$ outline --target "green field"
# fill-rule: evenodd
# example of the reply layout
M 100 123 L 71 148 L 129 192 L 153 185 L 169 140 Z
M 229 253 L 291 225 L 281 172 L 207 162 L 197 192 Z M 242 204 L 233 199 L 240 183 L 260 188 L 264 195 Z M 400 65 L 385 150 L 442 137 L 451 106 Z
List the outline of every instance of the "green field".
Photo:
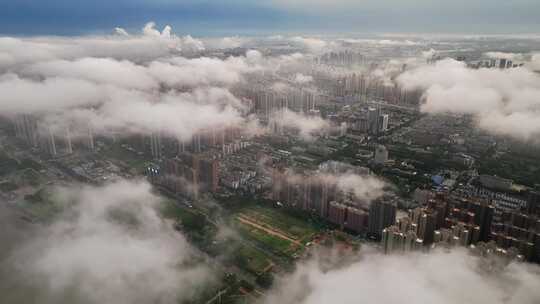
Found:
M 242 237 L 255 241 L 263 248 L 275 254 L 289 258 L 295 258 L 297 254 L 305 248 L 305 244 L 310 241 L 319 230 L 309 222 L 292 216 L 288 214 L 283 210 L 274 208 L 270 206 L 250 205 L 239 210 L 233 215 L 234 225 Z
M 303 243 L 304 244 L 310 240 L 312 236 L 318 232 L 317 228 L 304 220 L 296 218 L 279 209 L 257 205 L 252 205 L 241 210 L 240 214 L 246 215 L 257 220 L 259 222 L 265 225 L 281 231 L 290 237 Z
M 63 211 L 66 205 L 65 202 L 62 202 L 55 198 L 53 194 L 46 189 L 42 189 L 31 195 L 26 195 L 20 205 L 22 209 L 30 215 L 36 220 L 46 222 L 50 221 L 56 216 Z
M 133 168 L 138 172 L 142 172 L 146 166 L 149 162 L 143 155 L 139 155 L 135 153 L 125 149 L 119 145 L 115 144 L 108 148 L 103 150 L 102 155 L 107 159 L 114 159 L 123 163 L 128 167 Z
M 254 228 L 248 226 L 237 221 L 237 228 L 241 235 L 245 237 L 250 238 L 265 245 L 269 248 L 276 253 L 280 253 L 287 254 L 292 251 L 295 251 L 296 247 L 292 242 L 273 236 L 261 230 Z
M 241 245 L 236 252 L 235 262 L 237 266 L 246 270 L 256 275 L 263 273 L 271 264 L 270 258 L 263 252 L 251 246 Z

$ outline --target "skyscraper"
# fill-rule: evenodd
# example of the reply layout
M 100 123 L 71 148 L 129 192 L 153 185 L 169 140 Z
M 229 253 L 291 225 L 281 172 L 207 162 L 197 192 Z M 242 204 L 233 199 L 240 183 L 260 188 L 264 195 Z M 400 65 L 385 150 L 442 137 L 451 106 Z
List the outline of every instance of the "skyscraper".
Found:
M 372 202 L 369 209 L 368 228 L 368 235 L 375 239 L 381 239 L 381 234 L 383 229 L 392 225 L 395 223 L 396 213 L 397 208 L 395 203 L 385 202 L 379 200 L 375 200 L 377 201 Z
M 378 119 L 378 131 L 379 133 L 383 133 L 387 131 L 388 130 L 389 120 L 389 115 L 387 114 L 381 114 Z
M 533 215 L 540 216 L 540 191 L 530 191 L 528 195 L 526 210 L 529 215 Z
M 378 145 L 375 151 L 374 160 L 375 163 L 378 164 L 385 164 L 388 160 L 388 151 L 385 146 L 381 145 Z
M 154 159 L 160 159 L 162 156 L 162 150 L 161 137 L 159 133 L 152 133 L 150 136 L 150 142 L 151 154 Z
M 418 223 L 418 231 L 417 233 L 419 238 L 423 240 L 423 245 L 429 245 L 433 243 L 434 237 L 434 232 L 436 228 L 437 217 L 436 216 L 436 212 L 426 213 L 424 212 L 420 217 Z
M 380 109 L 378 108 L 372 108 L 371 106 L 368 110 L 367 116 L 368 120 L 368 132 L 371 134 L 378 134 L 379 128 L 379 123 Z
M 53 157 L 57 155 L 57 151 L 56 147 L 55 136 L 51 128 L 47 128 L 47 132 L 42 138 L 42 142 L 46 152 L 53 156 Z
M 199 162 L 199 183 L 201 191 L 206 191 L 215 192 L 218 190 L 219 172 L 219 163 L 217 160 L 207 159 L 201 159 Z
M 25 114 L 17 116 L 14 120 L 15 130 L 16 137 L 17 137 L 25 141 L 29 146 L 33 147 L 37 147 L 38 145 L 37 120 L 34 117 L 30 115 Z

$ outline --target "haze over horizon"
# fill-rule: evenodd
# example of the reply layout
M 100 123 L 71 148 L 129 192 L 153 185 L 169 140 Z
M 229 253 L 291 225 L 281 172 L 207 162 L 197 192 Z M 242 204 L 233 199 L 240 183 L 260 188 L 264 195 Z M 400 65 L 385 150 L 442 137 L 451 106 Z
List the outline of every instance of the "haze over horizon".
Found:
M 64 0 L 36 1 L 23 0 L 19 1 L 3 1 L 0 13 L 0 35 L 73 35 L 108 32 L 110 28 L 117 26 L 132 30 L 139 27 L 142 20 L 152 20 L 159 24 L 169 24 L 176 28 L 178 34 L 191 34 L 199 36 L 228 35 L 245 35 L 294 32 L 317 33 L 431 33 L 494 34 L 540 33 L 540 22 L 536 16 L 540 8 L 540 2 L 532 0 L 505 1 L 499 0 L 492 1 L 482 0 L 471 1 L 385 0 L 381 1 L 369 0 L 360 1 L 344 0 L 332 1 L 326 0 L 306 1 L 262 0 L 258 1 L 236 0 L 166 0 L 152 1 L 148 0 L 88 1 L 68 1 Z

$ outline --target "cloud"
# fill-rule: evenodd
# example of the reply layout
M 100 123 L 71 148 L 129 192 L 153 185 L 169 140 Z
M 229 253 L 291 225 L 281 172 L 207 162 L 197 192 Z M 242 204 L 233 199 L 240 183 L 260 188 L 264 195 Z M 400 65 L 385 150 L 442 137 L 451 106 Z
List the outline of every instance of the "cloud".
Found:
M 538 122 L 540 118 L 540 76 L 525 68 L 501 69 L 468 69 L 464 63 L 449 59 L 445 59 L 432 65 L 420 67 L 403 73 L 397 79 L 398 83 L 408 89 L 419 89 L 426 90 L 423 97 L 424 102 L 421 106 L 421 111 L 429 113 L 452 113 L 471 114 L 475 116 L 478 126 L 491 133 L 510 136 L 523 140 L 537 140 L 540 135 L 540 128 Z M 519 125 L 517 119 L 521 120 Z
M 157 58 L 173 55 L 178 55 L 183 52 L 190 53 L 202 50 L 204 46 L 202 42 L 189 36 L 181 37 L 174 35 L 170 26 L 166 26 L 161 33 L 155 29 L 154 23 L 148 23 L 140 35 L 129 35 L 124 29 L 115 29 L 115 35 L 105 36 L 59 37 L 38 37 L 22 38 L 0 37 L 0 71 L 8 71 L 20 65 L 45 61 L 62 60 L 72 60 L 87 57 L 103 57 L 136 62 L 143 62 Z
M 374 303 L 387 304 L 402 303 L 406 297 L 406 302 L 449 304 L 459 303 L 482 304 L 502 304 L 517 303 L 530 304 L 540 302 L 540 292 L 536 286 L 540 283 L 539 268 L 533 265 L 512 263 L 500 270 L 491 270 L 482 263 L 481 258 L 473 256 L 462 250 L 456 250 L 449 252 L 435 251 L 428 254 L 414 253 L 403 255 L 384 255 L 362 248 L 360 256 L 350 263 L 322 263 L 323 259 L 313 260 L 298 267 L 294 273 L 282 279 L 270 293 L 265 303 L 270 304 L 278 303 L 282 304 L 355 303 Z
M 293 81 L 296 83 L 301 84 L 305 84 L 309 83 L 313 81 L 313 77 L 309 75 L 305 75 L 301 73 L 297 73 L 294 77 Z
M 227 49 L 243 47 L 253 40 L 245 37 L 234 36 L 229 37 L 215 38 L 209 38 L 203 39 L 203 42 L 206 47 L 210 49 Z
M 528 65 L 532 70 L 536 71 L 540 71 L 540 54 L 538 53 L 536 53 L 531 55 L 531 60 L 529 64 Z
M 341 39 L 338 41 L 343 42 L 349 44 L 358 44 L 362 45 L 363 44 L 377 46 L 415 46 L 421 44 L 418 42 L 406 39 L 404 40 L 379 39 L 354 39 L 348 38 L 346 39 Z
M 230 57 L 225 59 L 201 57 L 193 58 L 181 57 L 177 46 L 193 45 L 196 50 L 202 47 L 191 37 L 176 37 L 169 26 L 158 32 L 153 23 L 145 25 L 142 35 L 133 36 L 116 29 L 120 36 L 104 36 L 60 38 L 40 37 L 24 39 L 0 38 L 0 63 L 8 64 L 0 77 L 0 115 L 10 117 L 21 114 L 32 114 L 39 120 L 40 131 L 50 130 L 63 133 L 67 128 L 73 137 L 86 135 L 90 127 L 95 134 L 107 134 L 112 131 L 119 135 L 139 133 L 145 134 L 157 132 L 183 140 L 189 140 L 194 133 L 206 129 L 234 125 L 257 128 L 246 132 L 250 134 L 259 133 L 258 124 L 251 118 L 244 117 L 245 105 L 230 92 L 229 88 L 244 81 L 246 75 L 259 72 L 287 59 L 276 58 L 272 64 L 259 51 L 249 50 L 245 56 Z
M 318 116 L 310 116 L 287 110 L 274 113 L 271 119 L 271 125 L 275 124 L 279 128 L 291 128 L 299 132 L 299 136 L 306 140 L 312 140 L 315 135 L 324 133 L 330 130 L 331 126 L 329 122 L 325 120 Z
M 380 179 L 376 177 L 368 175 L 360 175 L 349 172 L 335 176 L 337 188 L 347 193 L 353 193 L 355 197 L 363 202 L 370 202 L 383 196 L 384 195 L 387 184 Z
M 252 51 L 244 57 L 230 57 L 224 60 L 204 57 L 189 59 L 181 57 L 176 57 L 165 60 L 152 62 L 149 66 L 149 73 L 155 78 L 169 86 L 174 87 L 178 87 L 187 86 L 191 87 L 215 85 L 216 86 L 229 86 L 243 81 L 243 75 L 261 70 L 263 68 L 253 61 L 257 54 L 253 53 L 258 51 Z
M 285 173 L 286 181 L 291 184 L 299 185 L 309 181 L 315 183 L 324 183 L 328 185 L 335 186 L 337 190 L 344 194 L 350 194 L 354 199 L 354 203 L 359 206 L 367 207 L 371 202 L 384 196 L 389 189 L 390 185 L 383 180 L 375 176 L 368 174 L 369 170 L 365 172 L 359 171 L 357 167 L 339 162 L 334 162 L 330 166 L 335 166 L 339 170 L 334 170 L 327 168 L 312 172 L 307 176 L 289 169 Z M 280 183 L 274 183 L 273 187 L 280 187 Z
M 329 46 L 328 42 L 325 41 L 321 39 L 307 37 L 298 36 L 290 38 L 290 41 L 307 50 L 314 53 L 319 53 L 323 51 Z
M 483 54 L 485 55 L 484 56 L 495 59 L 505 59 L 519 61 L 524 61 L 526 56 L 524 54 L 518 53 L 498 52 L 487 52 Z
M 119 61 L 108 58 L 83 58 L 72 61 L 60 60 L 48 61 L 34 64 L 26 68 L 22 69 L 21 74 L 26 75 L 38 75 L 44 77 L 52 77 L 73 78 L 85 80 L 97 83 L 108 84 L 129 89 L 150 90 L 159 88 L 158 80 L 151 76 L 144 67 L 125 60 Z
M 159 198 L 151 193 L 149 184 L 142 181 L 127 181 L 123 180 L 100 187 L 76 186 L 54 190 L 54 199 L 63 206 L 63 212 L 49 225 L 44 225 L 16 247 L 3 263 L 2 297 L 8 303 L 28 303 L 36 301 L 43 303 L 171 303 L 190 298 L 195 287 L 208 281 L 209 270 L 204 266 L 192 262 L 195 253 L 183 236 L 172 228 L 172 223 L 165 222 L 157 212 Z
M 108 90 L 106 86 L 102 86 L 85 80 L 60 78 L 56 77 L 46 79 L 42 81 L 37 81 L 21 78 L 13 74 L 0 75 L 0 107 L 2 110 L 0 114 L 6 115 L 24 113 L 39 113 L 54 110 L 61 110 L 73 107 L 98 104 L 105 99 Z
M 159 133 L 177 138 L 184 141 L 190 140 L 193 134 L 205 129 L 219 128 L 232 125 L 240 125 L 247 121 L 241 116 L 240 108 L 234 106 L 241 103 L 226 90 L 215 88 L 201 88 L 189 93 L 170 93 L 156 97 L 141 93 L 126 91 L 116 91 L 108 102 L 92 108 L 77 108 L 66 111 L 52 113 L 45 116 L 43 124 L 54 130 L 64 130 L 69 127 L 73 136 L 84 135 L 90 126 L 95 134 L 104 134 L 113 131 L 118 134 L 142 134 Z
M 118 27 L 117 26 L 114 30 L 114 34 L 122 36 L 129 36 L 129 34 L 125 29 Z

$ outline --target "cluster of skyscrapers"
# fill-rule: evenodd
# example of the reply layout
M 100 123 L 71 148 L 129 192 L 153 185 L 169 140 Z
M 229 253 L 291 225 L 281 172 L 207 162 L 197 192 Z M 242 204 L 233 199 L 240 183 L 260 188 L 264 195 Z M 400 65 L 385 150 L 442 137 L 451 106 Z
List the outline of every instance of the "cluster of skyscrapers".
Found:
M 540 262 L 540 194 L 536 192 L 530 192 L 527 207 L 520 211 L 505 212 L 500 220 L 494 220 L 494 207 L 488 200 L 450 196 L 439 194 L 429 200 L 426 206 L 410 210 L 408 216 L 398 220 L 396 224 L 383 230 L 381 245 L 385 253 L 402 252 L 418 249 L 427 249 L 436 245 L 473 247 L 480 243 L 490 242 L 501 252 L 505 252 L 510 249 L 520 253 L 521 258 L 530 261 Z
M 323 170 L 327 167 L 323 164 L 318 172 L 307 172 L 293 175 L 279 168 L 274 168 L 272 172 L 272 199 L 285 205 L 317 216 L 344 229 L 358 233 L 367 234 L 373 238 L 379 239 L 384 228 L 392 225 L 395 221 L 397 207 L 394 201 L 378 200 L 370 203 L 357 199 L 354 194 L 343 190 L 338 186 L 337 175 L 325 175 L 329 174 L 337 174 L 341 172 Z M 356 168 L 362 171 L 356 174 L 369 174 L 369 169 Z
M 69 128 L 64 129 L 60 131 L 52 128 L 41 122 L 34 115 L 24 114 L 13 117 L 13 123 L 16 137 L 25 142 L 28 146 L 39 149 L 50 156 L 55 157 L 62 154 L 72 154 L 74 151 L 74 145 L 82 146 L 86 149 L 95 150 L 94 136 L 91 126 L 82 132 L 79 130 L 75 136 Z

